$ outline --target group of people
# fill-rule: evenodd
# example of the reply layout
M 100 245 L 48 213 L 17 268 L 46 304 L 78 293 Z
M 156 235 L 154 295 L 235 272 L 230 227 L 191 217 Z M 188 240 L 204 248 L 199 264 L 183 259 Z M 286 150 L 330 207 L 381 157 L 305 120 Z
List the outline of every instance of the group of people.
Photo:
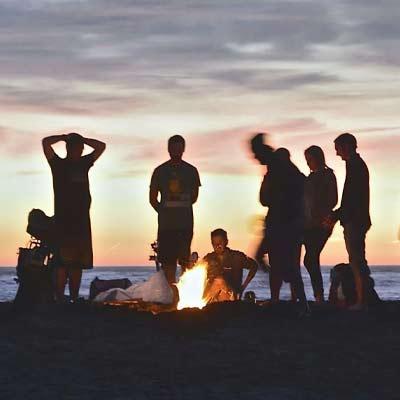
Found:
M 366 280 L 370 272 L 365 258 L 365 236 L 371 224 L 369 213 L 369 177 L 368 168 L 357 152 L 357 140 L 352 134 L 344 133 L 337 137 L 334 143 L 336 152 L 346 163 L 346 178 L 340 207 L 334 210 L 338 200 L 337 185 L 334 171 L 326 165 L 323 149 L 315 145 L 305 149 L 305 157 L 310 170 L 309 176 L 304 176 L 291 160 L 289 151 L 284 148 L 274 149 L 265 142 L 265 134 L 259 133 L 250 140 L 250 147 L 257 161 L 266 167 L 266 172 L 260 188 L 260 203 L 267 208 L 264 236 L 253 260 L 242 252 L 228 248 L 228 233 L 220 227 L 211 232 L 211 243 L 214 250 L 203 258 L 207 265 L 207 288 L 213 293 L 213 286 L 217 286 L 220 299 L 239 298 L 256 273 L 259 265 L 268 268 L 264 256 L 268 256 L 271 297 L 272 304 L 278 302 L 283 280 L 290 283 L 293 297 L 307 312 L 308 306 L 300 270 L 301 246 L 305 246 L 304 264 L 310 275 L 316 302 L 324 302 L 324 291 L 320 265 L 320 255 L 333 230 L 335 223 L 340 220 L 344 230 L 344 239 L 356 285 L 357 301 L 351 308 L 358 311 L 365 306 Z M 72 300 L 78 299 L 82 270 L 93 268 L 90 220 L 89 212 L 91 200 L 89 186 L 88 171 L 105 149 L 105 144 L 99 140 L 85 138 L 75 132 L 67 135 L 51 136 L 43 139 L 43 149 L 52 171 L 54 194 L 54 212 L 57 236 L 57 249 L 54 255 L 54 263 L 56 267 L 56 299 L 63 302 L 65 286 L 68 280 Z M 158 215 L 158 259 L 169 283 L 175 283 L 178 263 L 184 270 L 191 267 L 191 245 L 193 234 L 193 204 L 197 201 L 201 184 L 199 174 L 196 168 L 182 159 L 185 149 L 185 140 L 181 135 L 169 137 L 168 146 L 169 160 L 157 167 L 152 174 L 149 192 L 149 202 Z M 66 141 L 66 158 L 60 158 L 51 146 L 60 141 Z M 82 156 L 84 144 L 94 148 L 90 154 Z M 243 269 L 250 270 L 243 282 Z
M 346 162 L 346 177 L 340 207 L 334 210 L 338 200 L 336 179 L 333 170 L 326 165 L 324 153 L 320 147 L 314 145 L 306 149 L 304 154 L 311 173 L 306 178 L 291 161 L 289 151 L 284 148 L 275 149 L 264 143 L 264 134 L 258 134 L 251 141 L 251 148 L 256 159 L 268 168 L 260 189 L 260 202 L 269 209 L 265 221 L 265 233 L 255 258 L 262 264 L 267 252 L 271 269 L 270 276 L 271 299 L 272 303 L 279 301 L 279 293 L 283 280 L 291 284 L 293 298 L 298 300 L 307 310 L 307 303 L 300 268 L 301 248 L 303 244 L 305 248 L 304 265 L 309 272 L 316 302 L 324 302 L 324 291 L 320 263 L 320 255 L 338 220 L 343 227 L 345 243 L 349 258 L 349 263 L 354 276 L 356 292 L 356 301 L 351 310 L 362 310 L 366 305 L 366 295 L 368 278 L 370 273 L 365 256 L 365 237 L 371 225 L 369 210 L 369 170 L 357 151 L 357 140 L 352 134 L 345 133 L 338 136 L 334 142 L 336 154 Z

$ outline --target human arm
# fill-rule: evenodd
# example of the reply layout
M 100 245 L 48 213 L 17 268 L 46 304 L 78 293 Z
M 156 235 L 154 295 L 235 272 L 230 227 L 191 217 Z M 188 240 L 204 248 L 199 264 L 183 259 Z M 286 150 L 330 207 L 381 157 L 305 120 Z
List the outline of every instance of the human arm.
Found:
M 93 148 L 93 152 L 89 154 L 92 158 L 94 162 L 95 161 L 101 156 L 104 151 L 106 147 L 105 143 L 96 139 L 93 139 L 84 137 L 83 140 L 84 144 L 88 145 L 89 147 Z
M 270 179 L 268 179 L 268 172 L 264 177 L 262 183 L 260 187 L 259 198 L 260 203 L 265 207 L 269 207 L 270 203 L 270 192 L 271 194 L 270 187 Z
M 158 195 L 160 191 L 159 180 L 159 171 L 157 167 L 153 172 L 151 179 L 149 193 L 149 202 L 155 211 L 158 213 L 160 209 L 161 205 L 160 201 L 158 199 Z
M 240 293 L 240 297 L 244 291 L 255 276 L 258 269 L 258 264 L 255 260 L 251 258 L 246 256 L 246 261 L 245 268 L 249 270 L 249 271 L 241 287 Z
M 52 145 L 61 141 L 66 141 L 68 135 L 63 134 L 61 135 L 54 135 L 46 137 L 42 140 L 42 145 L 45 156 L 48 161 L 50 161 L 56 154 L 53 148 L 52 149 Z
M 149 195 L 149 201 L 154 210 L 158 213 L 160 208 L 160 203 L 158 200 L 158 194 L 159 190 L 154 187 L 150 186 Z
M 327 190 L 328 191 L 327 196 L 329 208 L 332 210 L 337 204 L 338 200 L 338 196 L 337 181 L 335 176 L 333 172 L 332 172 L 329 177 L 329 182 Z
M 197 169 L 195 167 L 194 170 L 194 183 L 193 188 L 191 192 L 191 200 L 192 204 L 196 203 L 199 193 L 199 188 L 201 185 L 200 177 Z
M 194 188 L 193 189 L 191 195 L 191 200 L 193 205 L 196 201 L 197 201 L 199 192 L 199 187 L 197 186 Z
M 327 189 L 327 199 L 328 205 L 331 210 L 335 207 L 338 201 L 338 196 L 337 183 L 336 178 L 333 172 L 329 178 Z M 340 219 L 341 209 L 339 208 L 330 212 L 330 214 L 323 219 L 322 224 L 325 229 L 329 230 L 333 230 L 335 223 Z

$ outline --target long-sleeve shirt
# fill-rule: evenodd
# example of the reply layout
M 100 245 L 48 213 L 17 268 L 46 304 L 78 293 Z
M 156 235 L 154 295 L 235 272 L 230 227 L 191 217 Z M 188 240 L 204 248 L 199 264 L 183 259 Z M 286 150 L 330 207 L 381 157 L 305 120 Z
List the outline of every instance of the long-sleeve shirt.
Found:
M 262 205 L 269 207 L 266 223 L 270 227 L 302 220 L 304 216 L 304 183 L 305 177 L 290 160 L 281 159 L 269 145 L 264 145 L 257 149 L 257 157 L 263 165 L 267 165 L 268 169 L 260 189 L 260 201 Z
M 318 228 L 322 227 L 324 219 L 330 215 L 338 200 L 337 184 L 334 172 L 328 168 L 324 168 L 324 169 L 313 172 L 306 178 L 305 185 L 305 228 Z
M 351 223 L 361 227 L 367 229 L 371 226 L 371 221 L 369 211 L 370 196 L 369 177 L 369 172 L 367 166 L 358 153 L 356 153 L 350 160 L 346 161 L 346 177 L 342 195 L 341 206 L 336 212 L 342 226 L 343 225 Z

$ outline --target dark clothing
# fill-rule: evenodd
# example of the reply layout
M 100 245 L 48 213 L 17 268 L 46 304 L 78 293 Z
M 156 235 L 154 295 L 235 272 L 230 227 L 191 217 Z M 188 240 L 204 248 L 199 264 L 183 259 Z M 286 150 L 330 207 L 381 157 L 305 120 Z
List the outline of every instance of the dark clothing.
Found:
M 248 257 L 243 253 L 239 251 L 226 248 L 221 258 L 214 252 L 208 254 L 204 257 L 204 261 L 208 264 L 207 273 L 207 277 L 208 281 L 211 281 L 218 277 L 222 277 L 233 291 L 236 295 L 240 293 L 243 279 L 243 269 L 249 269 L 257 268 L 255 261 Z
M 88 172 L 94 162 L 92 155 L 89 154 L 77 160 L 63 159 L 56 155 L 49 160 L 53 178 L 54 200 L 54 214 L 56 229 L 57 250 L 55 252 L 56 264 L 68 267 L 75 268 L 89 269 L 93 268 L 93 260 L 91 230 L 90 218 L 89 214 L 91 199 L 89 185 Z
M 310 276 L 313 290 L 315 297 L 319 296 L 323 297 L 324 292 L 323 283 L 320 264 L 320 255 L 325 245 L 331 234 L 331 232 L 323 228 L 311 228 L 305 230 L 304 235 L 304 244 L 306 252 L 304 258 L 304 264 Z
M 359 154 L 356 153 L 350 160 L 346 161 L 346 176 L 340 208 L 336 212 L 342 226 L 349 223 L 353 225 L 367 229 L 371 226 L 371 221 L 369 211 L 370 192 L 369 183 L 369 174 L 368 167 L 362 159 Z
M 368 229 L 358 226 L 355 224 L 344 224 L 344 237 L 346 248 L 349 258 L 349 263 L 353 271 L 359 271 L 363 275 L 369 275 L 370 271 L 365 256 L 365 244 L 366 234 Z
M 312 171 L 305 181 L 305 225 L 306 229 L 315 228 L 320 228 L 324 219 L 330 215 L 338 200 L 338 195 L 336 178 L 334 172 L 328 168 L 323 168 L 325 169 L 313 172 Z
M 288 166 L 286 163 L 274 163 L 270 168 L 264 179 L 262 186 L 263 193 L 260 193 L 260 199 L 263 199 L 262 204 L 269 207 L 269 210 L 266 219 L 266 226 L 270 227 L 284 223 L 288 223 L 295 220 L 304 221 L 304 182 L 305 176 L 290 162 Z
M 323 298 L 324 291 L 320 265 L 320 255 L 332 231 L 324 228 L 323 221 L 332 214 L 332 209 L 336 206 L 338 198 L 336 177 L 332 170 L 328 168 L 310 173 L 305 182 L 305 220 L 304 243 L 306 252 L 304 258 L 304 265 L 309 273 L 315 298 L 319 297 Z
M 159 231 L 164 230 L 193 230 L 193 220 L 192 197 L 193 190 L 201 186 L 199 175 L 197 169 L 193 166 L 183 160 L 178 164 L 174 164 L 169 160 L 156 168 L 152 175 L 150 187 L 160 192 L 161 196 L 160 207 L 158 211 L 158 223 Z
M 158 235 L 158 260 L 164 265 L 174 265 L 178 264 L 185 268 L 189 265 L 191 251 L 190 250 L 193 233 L 191 230 L 159 230 Z
M 267 166 L 268 170 L 260 190 L 260 203 L 269 207 L 265 222 L 265 237 L 259 248 L 267 249 L 271 268 L 270 277 L 272 297 L 277 296 L 283 280 L 292 283 L 297 297 L 302 304 L 306 302 L 303 283 L 300 271 L 300 253 L 304 223 L 304 185 L 305 177 L 289 159 L 284 159 L 269 146 L 258 143 L 260 136 L 258 135 L 252 141 L 252 148 L 256 157 L 262 164 Z
M 291 282 L 297 279 L 300 272 L 300 252 L 302 241 L 302 230 L 300 225 L 291 223 L 293 224 L 283 224 L 279 227 L 275 227 L 266 232 L 267 240 L 266 240 L 271 271 L 275 272 L 280 275 L 283 281 L 287 282 Z

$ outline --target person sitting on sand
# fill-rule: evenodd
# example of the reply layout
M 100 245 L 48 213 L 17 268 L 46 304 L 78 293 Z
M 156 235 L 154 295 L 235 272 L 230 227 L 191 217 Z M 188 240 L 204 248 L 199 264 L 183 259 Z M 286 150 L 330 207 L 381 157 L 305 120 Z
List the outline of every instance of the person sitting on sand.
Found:
M 63 302 L 65 286 L 68 279 L 71 302 L 78 299 L 82 273 L 82 269 L 93 269 L 93 261 L 91 229 L 89 210 L 91 203 L 88 174 L 89 170 L 104 151 L 106 146 L 103 142 L 93 139 L 85 138 L 77 133 L 71 133 L 67 135 L 55 135 L 42 139 L 43 150 L 52 171 L 54 195 L 54 214 L 56 230 L 56 248 L 54 257 L 55 275 L 55 293 L 57 302 Z M 60 158 L 51 146 L 61 141 L 65 141 L 67 153 L 66 158 Z M 82 156 L 85 143 L 94 149 L 90 154 Z
M 230 249 L 228 246 L 228 237 L 226 231 L 220 228 L 211 232 L 211 241 L 214 251 L 206 255 L 203 259 L 208 264 L 207 273 L 207 280 L 206 297 L 213 301 L 219 301 L 239 299 L 244 291 L 255 275 L 258 268 L 258 264 L 254 259 L 250 258 L 240 251 Z M 243 269 L 248 269 L 249 271 L 243 283 Z

